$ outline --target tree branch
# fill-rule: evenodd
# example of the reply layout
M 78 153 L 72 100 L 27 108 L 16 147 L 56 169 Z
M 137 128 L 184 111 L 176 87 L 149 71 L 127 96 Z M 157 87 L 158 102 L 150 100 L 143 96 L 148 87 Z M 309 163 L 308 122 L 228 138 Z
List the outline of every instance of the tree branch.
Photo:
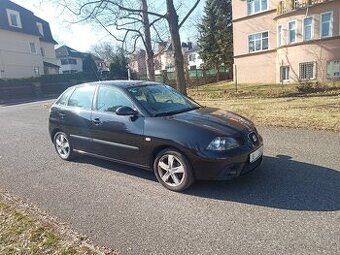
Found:
M 200 1 L 201 0 L 196 0 L 195 4 L 193 6 L 189 11 L 187 14 L 179 24 L 179 28 L 181 28 L 181 27 L 186 21 L 198 5 Z
M 113 1 L 105 0 L 103 1 L 106 1 L 117 7 L 121 10 L 122 10 L 135 13 L 143 13 L 143 10 L 141 9 L 134 9 L 123 6 Z M 154 12 L 147 11 L 148 14 L 151 15 L 156 16 L 162 18 L 167 18 L 167 16 L 166 15 L 162 15 Z

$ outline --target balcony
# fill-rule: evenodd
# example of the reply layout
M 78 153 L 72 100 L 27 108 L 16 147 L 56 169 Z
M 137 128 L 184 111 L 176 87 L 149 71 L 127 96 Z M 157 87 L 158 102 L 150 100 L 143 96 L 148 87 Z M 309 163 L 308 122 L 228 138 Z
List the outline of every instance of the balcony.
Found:
M 306 8 L 311 7 L 315 5 L 333 1 L 334 0 L 286 0 L 284 1 L 280 1 L 277 7 L 277 15 L 280 15 L 297 10 Z

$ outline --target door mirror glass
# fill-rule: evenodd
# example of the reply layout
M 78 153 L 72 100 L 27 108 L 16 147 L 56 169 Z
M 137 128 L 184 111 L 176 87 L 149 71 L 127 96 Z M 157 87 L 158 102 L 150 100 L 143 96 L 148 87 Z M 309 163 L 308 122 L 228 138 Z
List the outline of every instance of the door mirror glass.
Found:
M 126 116 L 133 116 L 137 114 L 137 110 L 136 112 L 135 110 L 131 108 L 126 106 L 122 106 L 122 107 L 117 108 L 115 112 L 116 112 L 117 115 Z

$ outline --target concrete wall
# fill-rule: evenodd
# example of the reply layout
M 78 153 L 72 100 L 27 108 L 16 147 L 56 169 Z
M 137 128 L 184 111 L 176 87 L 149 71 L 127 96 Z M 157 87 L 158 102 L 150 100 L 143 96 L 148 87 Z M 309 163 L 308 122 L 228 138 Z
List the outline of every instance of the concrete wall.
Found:
M 263 83 L 274 84 L 276 77 L 276 53 L 276 51 L 269 52 L 258 54 L 253 54 L 252 56 L 238 57 L 234 59 L 234 82 L 237 78 L 238 83 Z M 237 69 L 237 73 L 235 73 L 235 69 Z
M 20 33 L 12 32 L 0 29 L 0 78 L 21 78 L 37 76 L 34 71 L 34 67 L 39 68 L 40 75 L 44 74 L 44 70 L 42 58 L 40 50 L 40 42 L 39 37 Z M 35 43 L 36 49 L 36 54 L 32 53 L 31 54 L 30 43 L 31 42 Z
M 45 53 L 45 55 L 42 60 L 53 64 L 58 65 L 58 61 L 56 57 L 55 49 L 54 48 L 54 44 L 41 41 L 40 44 L 41 48 L 43 48 Z

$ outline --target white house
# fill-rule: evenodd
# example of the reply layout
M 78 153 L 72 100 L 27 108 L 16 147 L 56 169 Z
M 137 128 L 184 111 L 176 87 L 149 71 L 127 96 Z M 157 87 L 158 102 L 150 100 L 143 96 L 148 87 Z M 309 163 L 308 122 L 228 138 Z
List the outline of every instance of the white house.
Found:
M 80 52 L 76 50 L 65 45 L 63 45 L 55 50 L 56 52 L 56 56 L 58 60 L 58 64 L 60 65 L 60 69 L 59 70 L 60 74 L 65 74 L 83 72 L 83 63 L 85 58 L 89 56 L 91 56 L 97 67 L 97 71 L 109 71 L 109 70 L 106 65 L 105 61 L 89 53 L 86 53 Z
M 199 54 L 199 50 L 198 46 L 194 46 L 193 48 L 188 51 L 187 52 L 188 69 L 191 70 L 196 69 L 200 69 L 203 64 L 204 63 Z
M 174 50 L 171 41 L 167 42 L 162 42 L 158 43 L 158 47 L 157 52 L 155 55 L 155 61 L 154 59 L 155 65 L 155 72 L 156 74 L 160 74 L 163 72 L 161 71 L 173 72 L 175 71 L 175 67 Z M 188 53 L 192 48 L 192 42 L 183 43 L 185 42 L 183 42 L 181 46 L 182 46 L 182 52 L 185 60 L 187 59 L 187 55 Z
M 38 76 L 46 74 L 57 74 L 59 68 L 55 54 L 54 47 L 57 43 L 53 38 L 50 28 L 49 23 L 37 17 L 30 11 L 8 0 L 0 0 L 0 79 L 17 78 L 22 78 Z
M 60 65 L 59 73 L 63 74 L 70 73 L 74 73 L 83 72 L 83 57 L 84 59 L 83 53 L 80 52 L 65 45 L 62 46 L 56 49 L 56 55 L 58 60 L 58 64 Z

